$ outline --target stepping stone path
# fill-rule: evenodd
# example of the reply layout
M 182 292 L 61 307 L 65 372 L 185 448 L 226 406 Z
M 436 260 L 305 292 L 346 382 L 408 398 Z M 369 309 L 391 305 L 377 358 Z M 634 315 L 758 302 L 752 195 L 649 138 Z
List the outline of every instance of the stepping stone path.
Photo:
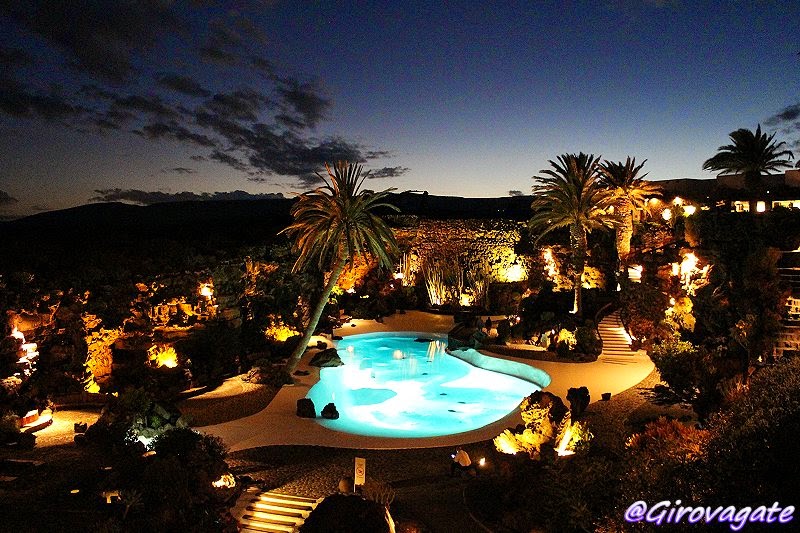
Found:
M 238 520 L 240 532 L 279 533 L 291 533 L 297 531 L 311 512 L 323 500 L 289 495 L 270 491 L 266 492 L 260 492 L 256 489 L 252 488 L 242 494 L 232 511 L 233 516 Z
M 602 356 L 629 356 L 636 355 L 638 352 L 631 350 L 629 337 L 625 330 L 619 315 L 619 311 L 615 311 L 603 319 L 598 326 L 598 330 L 603 343 Z

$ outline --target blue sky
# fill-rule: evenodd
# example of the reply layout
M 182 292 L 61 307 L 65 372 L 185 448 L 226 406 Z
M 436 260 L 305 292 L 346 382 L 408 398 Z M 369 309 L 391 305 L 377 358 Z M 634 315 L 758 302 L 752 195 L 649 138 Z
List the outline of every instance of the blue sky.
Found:
M 368 187 L 426 190 L 435 195 L 502 196 L 515 189 L 528 193 L 537 172 L 562 153 L 584 151 L 619 161 L 629 155 L 645 160 L 651 178 L 712 177 L 699 168 L 733 130 L 762 123 L 792 144 L 800 137 L 794 106 L 800 101 L 800 41 L 791 27 L 800 17 L 800 5 L 794 2 L 718 2 L 644 1 L 448 3 L 414 2 L 240 2 L 222 7 L 199 1 L 165 7 L 154 1 L 134 2 L 131 10 L 107 15 L 88 0 L 63 1 L 63 14 L 42 0 L 0 15 L 3 68 L 0 84 L 9 90 L 0 100 L 0 207 L 12 215 L 77 205 L 94 198 L 150 201 L 145 193 L 244 191 L 253 194 L 301 191 L 310 187 L 320 159 L 346 153 L 387 177 L 368 181 Z M 131 100 L 132 95 L 162 103 L 167 109 L 154 111 Z M 215 107 L 212 101 L 217 94 L 235 96 L 236 106 Z M 103 90 L 87 97 L 86 85 Z M 232 133 L 232 123 L 246 128 Z

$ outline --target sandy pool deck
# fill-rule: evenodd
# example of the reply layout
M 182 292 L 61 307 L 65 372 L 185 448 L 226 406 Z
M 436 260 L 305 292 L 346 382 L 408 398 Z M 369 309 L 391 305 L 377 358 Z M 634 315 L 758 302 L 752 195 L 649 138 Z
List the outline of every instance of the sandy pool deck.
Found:
M 221 424 L 199 427 L 200 431 L 219 436 L 232 451 L 271 445 L 314 445 L 347 448 L 370 449 L 425 448 L 471 443 L 492 439 L 506 428 L 522 422 L 518 409 L 492 424 L 472 431 L 439 437 L 417 438 L 395 438 L 362 436 L 343 433 L 328 429 L 311 419 L 296 417 L 296 400 L 306 397 L 308 390 L 319 380 L 319 369 L 306 364 L 315 350 L 311 350 L 304 357 L 297 369 L 309 371 L 308 376 L 296 376 L 296 383 L 282 388 L 265 409 L 255 414 Z M 515 361 L 541 369 L 549 374 L 552 381 L 545 389 L 565 399 L 569 387 L 588 386 L 592 401 L 600 400 L 601 393 L 617 394 L 637 384 L 650 374 L 655 366 L 645 354 L 633 354 L 629 356 L 600 356 L 597 361 L 589 363 L 569 363 L 529 360 L 521 358 L 493 355 L 498 358 Z M 416 311 L 386 317 L 382 324 L 372 320 L 354 320 L 334 333 L 343 336 L 384 331 L 414 331 L 446 334 L 453 326 L 453 316 Z M 310 345 L 321 339 L 331 344 L 327 338 L 314 337 Z

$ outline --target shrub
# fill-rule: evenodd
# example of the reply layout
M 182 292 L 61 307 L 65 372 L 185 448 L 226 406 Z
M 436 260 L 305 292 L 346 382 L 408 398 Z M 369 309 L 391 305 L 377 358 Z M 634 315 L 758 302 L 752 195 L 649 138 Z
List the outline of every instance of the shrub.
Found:
M 624 462 L 628 466 L 621 482 L 621 494 L 618 507 L 624 508 L 637 500 L 652 501 L 659 501 L 667 499 L 681 499 L 685 501 L 704 501 L 699 495 L 697 480 L 709 433 L 683 424 L 679 422 L 662 417 L 648 424 L 642 433 L 633 435 L 627 442 L 628 454 Z
M 669 305 L 669 297 L 656 287 L 643 282 L 639 283 L 625 282 L 620 293 L 621 316 L 632 336 L 638 340 L 649 342 L 661 338 L 666 330 L 661 324 L 665 316 L 665 312 Z
M 785 364 L 761 369 L 751 377 L 748 391 L 738 396 L 727 409 L 711 419 L 709 426 L 711 437 L 708 447 L 708 490 L 719 500 L 725 500 L 727 504 L 751 504 L 792 499 L 797 500 L 799 493 L 796 480 L 800 477 L 800 463 L 795 459 L 800 453 L 800 374 L 800 359 L 791 359 Z
M 691 342 L 681 341 L 676 335 L 651 348 L 650 356 L 659 372 L 663 381 L 667 383 L 672 392 L 681 397 L 689 399 L 695 397 L 699 376 L 700 352 Z
M 596 356 L 602 352 L 603 343 L 592 321 L 587 321 L 586 325 L 578 327 L 575 332 L 575 337 L 576 343 L 575 350 L 580 353 Z

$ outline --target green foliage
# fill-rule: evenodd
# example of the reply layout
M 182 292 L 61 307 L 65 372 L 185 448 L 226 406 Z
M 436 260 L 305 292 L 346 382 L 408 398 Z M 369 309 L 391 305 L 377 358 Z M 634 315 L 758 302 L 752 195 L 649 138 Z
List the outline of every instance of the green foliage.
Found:
M 242 351 L 241 335 L 240 330 L 228 327 L 226 323 L 213 321 L 205 324 L 204 328 L 195 333 L 189 340 L 180 346 L 180 352 L 188 356 L 193 377 L 202 385 L 220 379 L 222 375 L 235 369 L 235 358 Z
M 5 442 L 7 439 L 16 437 L 20 433 L 19 424 L 19 417 L 13 413 L 5 412 L 0 418 L 0 442 Z
M 685 501 L 705 501 L 697 498 L 702 493 L 698 478 L 709 435 L 708 431 L 696 429 L 676 421 L 662 417 L 647 425 L 644 432 L 632 436 L 627 443 L 628 452 L 623 462 L 627 466 L 620 482 L 621 490 L 617 508 L 624 509 L 633 502 L 638 500 L 659 501 L 666 499 L 681 499 Z
M 653 346 L 650 355 L 663 380 L 676 395 L 689 399 L 693 398 L 696 393 L 699 371 L 699 366 L 701 362 L 699 350 L 690 342 L 680 340 L 678 336 L 673 336 Z
M 639 283 L 624 282 L 620 293 L 621 317 L 631 335 L 637 340 L 647 343 L 657 340 L 665 336 L 669 330 L 661 324 L 665 316 L 665 311 L 669 305 L 669 298 L 657 287 L 643 281 Z
M 708 488 L 715 500 L 733 504 L 753 505 L 759 502 L 770 503 L 776 500 L 798 497 L 797 480 L 800 476 L 800 464 L 795 459 L 800 453 L 800 359 L 794 358 L 781 365 L 761 369 L 751 377 L 748 390 L 735 396 L 728 407 L 711 420 L 709 427 L 712 436 L 708 445 L 707 478 Z
M 549 446 L 551 454 L 554 446 L 558 444 L 555 440 L 564 421 L 569 420 L 568 411 L 559 397 L 547 392 L 538 391 L 522 401 L 520 405 L 520 413 L 525 425 L 513 431 L 506 430 L 493 440 L 497 450 L 509 454 L 514 454 L 520 452 L 526 452 L 531 459 L 538 460 L 543 459 L 543 446 Z
M 476 490 L 467 492 L 468 501 L 481 517 L 493 524 L 498 524 L 494 531 L 546 531 L 555 533 L 600 530 L 608 514 L 613 512 L 613 506 L 619 486 L 619 468 L 621 464 L 600 456 L 578 455 L 567 460 L 550 463 L 529 462 L 515 464 L 509 477 L 486 480 L 475 486 Z
M 587 321 L 586 325 L 578 327 L 575 332 L 575 338 L 576 342 L 575 351 L 579 353 L 596 356 L 602 352 L 603 343 L 593 322 Z
M 497 325 L 497 340 L 498 344 L 505 344 L 509 338 L 511 334 L 511 326 L 509 320 L 505 319 L 499 321 Z

